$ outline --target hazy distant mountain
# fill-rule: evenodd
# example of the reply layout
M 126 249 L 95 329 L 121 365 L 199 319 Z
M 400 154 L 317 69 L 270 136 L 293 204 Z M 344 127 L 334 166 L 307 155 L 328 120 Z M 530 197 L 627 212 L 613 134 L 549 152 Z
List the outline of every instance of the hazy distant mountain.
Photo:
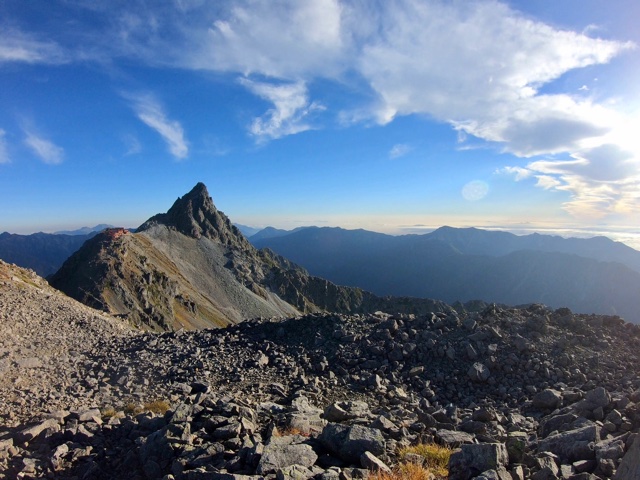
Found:
M 105 224 L 99 224 L 93 227 L 82 227 L 78 229 L 74 230 L 64 231 L 60 231 L 54 232 L 55 234 L 72 235 L 86 235 L 95 232 L 99 232 L 107 228 L 113 228 L 113 225 Z
M 254 235 L 260 231 L 262 229 L 235 223 L 232 225 L 236 226 L 245 237 L 248 238 Z
M 536 234 L 520 237 L 509 233 L 444 227 L 426 235 L 393 236 L 361 230 L 313 227 L 284 236 L 261 239 L 253 242 L 258 248 L 267 247 L 301 265 L 311 273 L 343 285 L 356 286 L 380 295 L 402 295 L 436 298 L 449 303 L 478 299 L 509 304 L 543 303 L 551 307 L 568 307 L 577 312 L 618 314 L 630 321 L 640 322 L 640 274 L 637 270 L 640 263 L 640 252 L 602 237 L 591 239 L 567 239 Z
M 357 288 L 339 287 L 321 278 L 309 276 L 306 271 L 268 250 L 257 251 L 223 213 L 216 209 L 203 184 L 198 184 L 192 191 L 177 200 L 167 213 L 155 215 L 138 228 L 133 234 L 123 229 L 108 229 L 97 235 L 67 260 L 51 279 L 52 285 L 87 305 L 127 317 L 132 323 L 154 330 L 171 330 L 183 327 L 199 329 L 226 325 L 257 317 L 291 316 L 304 312 L 330 311 L 343 313 L 382 310 L 424 312 L 451 309 L 440 302 L 415 299 L 383 299 Z
M 269 238 L 273 238 L 288 235 L 304 229 L 310 227 L 300 227 L 290 230 L 279 229 L 272 227 L 267 227 L 247 238 L 253 243 L 259 240 Z
M 41 276 L 45 277 L 55 272 L 72 253 L 79 249 L 86 240 L 94 236 L 96 232 L 80 235 L 36 233 L 29 235 L 21 235 L 4 232 L 0 236 L 0 258 L 7 262 L 26 268 L 32 269 Z
M 473 228 L 462 228 L 443 227 L 423 236 L 443 241 L 453 246 L 464 254 L 489 255 L 498 256 L 520 250 L 529 250 L 575 254 L 596 260 L 622 263 L 628 267 L 640 272 L 640 252 L 622 243 L 614 241 L 604 236 L 599 236 L 591 238 L 565 238 L 558 236 L 540 234 L 536 233 L 522 236 L 500 231 L 490 231 Z

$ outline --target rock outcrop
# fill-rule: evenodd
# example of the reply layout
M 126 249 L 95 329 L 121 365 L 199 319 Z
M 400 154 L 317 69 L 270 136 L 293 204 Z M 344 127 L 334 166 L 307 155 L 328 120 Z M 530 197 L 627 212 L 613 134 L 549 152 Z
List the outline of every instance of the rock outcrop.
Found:
M 425 299 L 381 298 L 356 288 L 337 286 L 323 279 L 309 275 L 301 268 L 268 250 L 256 250 L 221 211 L 217 210 L 205 186 L 200 182 L 187 194 L 177 200 L 167 213 L 155 215 L 132 233 L 122 229 L 108 229 L 86 242 L 81 249 L 71 256 L 51 279 L 51 284 L 86 305 L 126 318 L 132 325 L 155 331 L 220 327 L 257 317 L 287 317 L 301 313 L 325 311 L 344 313 L 372 312 L 378 310 L 421 313 L 452 310 L 443 303 Z

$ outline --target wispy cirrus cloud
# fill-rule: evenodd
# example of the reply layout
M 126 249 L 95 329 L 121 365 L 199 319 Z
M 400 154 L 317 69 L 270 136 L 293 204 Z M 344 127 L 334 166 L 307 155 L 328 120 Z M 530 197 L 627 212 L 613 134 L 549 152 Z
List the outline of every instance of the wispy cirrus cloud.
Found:
M 250 127 L 250 132 L 260 140 L 280 138 L 284 136 L 299 133 L 313 128 L 307 119 L 312 112 L 323 110 L 323 106 L 315 102 L 310 102 L 306 86 L 303 82 L 287 83 L 270 83 L 253 81 L 242 77 L 239 82 L 259 97 L 272 103 L 274 107 L 270 109 L 262 116 L 254 119 Z
M 152 95 L 148 93 L 141 94 L 124 94 L 123 96 L 131 102 L 131 106 L 139 119 L 148 126 L 157 132 L 163 139 L 167 145 L 171 154 L 176 158 L 181 160 L 187 158 L 189 151 L 188 141 L 185 138 L 183 127 L 178 121 L 169 119 L 159 101 Z
M 516 181 L 535 179 L 537 186 L 547 190 L 555 190 L 569 193 L 570 199 L 563 204 L 563 208 L 575 217 L 600 218 L 607 215 L 636 213 L 640 205 L 640 155 L 630 150 L 626 150 L 615 144 L 604 144 L 572 154 L 572 159 L 547 159 L 530 162 L 524 167 L 505 167 L 497 172 L 515 176 Z
M 7 143 L 5 139 L 6 133 L 3 129 L 0 129 L 0 164 L 3 164 L 10 163 L 10 159 L 8 151 Z
M 412 147 L 410 145 L 406 144 L 396 144 L 390 149 L 389 154 L 389 158 L 394 159 L 399 158 L 411 152 L 412 151 Z
M 125 156 L 134 155 L 140 153 L 142 150 L 142 146 L 140 142 L 136 136 L 129 134 L 123 135 L 123 141 L 125 145 L 126 149 Z
M 22 32 L 16 29 L 7 28 L 0 37 L 0 64 L 17 62 L 33 64 L 39 63 L 52 64 L 60 64 L 69 62 L 68 55 L 62 47 L 53 41 L 40 40 L 32 35 Z
M 25 145 L 38 157 L 46 164 L 55 165 L 61 164 L 64 159 L 64 149 L 43 136 L 32 129 L 24 129 L 25 136 L 24 141 Z

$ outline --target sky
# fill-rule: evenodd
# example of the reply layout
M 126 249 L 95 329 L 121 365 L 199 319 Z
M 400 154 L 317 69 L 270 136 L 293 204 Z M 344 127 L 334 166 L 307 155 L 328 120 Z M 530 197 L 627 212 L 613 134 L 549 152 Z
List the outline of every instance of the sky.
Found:
M 167 208 L 199 182 L 205 182 L 216 206 L 237 223 L 255 227 L 342 226 L 396 234 L 425 232 L 442 225 L 586 236 L 604 234 L 640 249 L 640 1 L 634 0 L 278 0 L 46 1 L 3 0 L 0 4 L 0 230 L 14 233 L 51 232 L 104 223 L 132 228 Z

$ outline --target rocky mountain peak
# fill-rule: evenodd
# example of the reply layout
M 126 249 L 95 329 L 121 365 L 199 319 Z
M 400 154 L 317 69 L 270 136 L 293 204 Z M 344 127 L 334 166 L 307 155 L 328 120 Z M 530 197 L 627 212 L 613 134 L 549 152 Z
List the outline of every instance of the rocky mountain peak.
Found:
M 190 192 L 176 200 L 171 208 L 165 213 L 155 215 L 140 226 L 137 231 L 147 230 L 155 225 L 161 224 L 174 229 L 185 235 L 195 238 L 205 237 L 229 246 L 234 246 L 244 250 L 252 248 L 245 238 L 236 227 L 232 225 L 228 217 L 216 208 L 206 186 L 200 181 Z

